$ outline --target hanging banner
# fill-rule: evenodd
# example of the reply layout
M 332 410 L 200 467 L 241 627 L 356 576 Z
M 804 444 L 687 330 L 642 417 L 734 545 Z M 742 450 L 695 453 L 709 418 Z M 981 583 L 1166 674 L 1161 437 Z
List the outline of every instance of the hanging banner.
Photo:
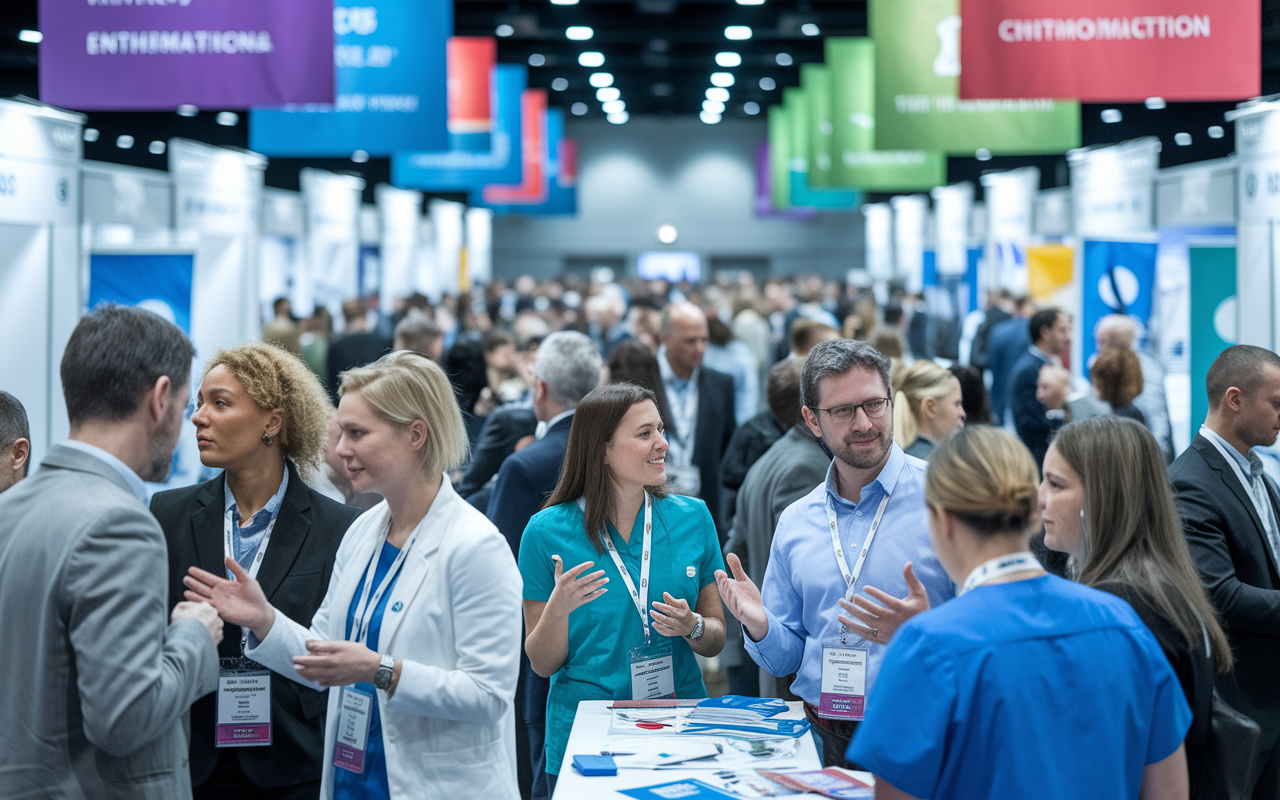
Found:
M 1220 353 L 1228 347 L 1238 343 L 1237 316 L 1236 248 L 1227 244 L 1206 246 L 1190 242 L 1188 253 L 1190 273 L 1190 387 L 1191 400 L 1190 423 L 1192 431 L 1207 417 L 1208 405 L 1205 382 L 1209 368 Z
M 496 63 L 496 39 L 489 37 L 456 37 L 449 38 L 447 54 L 447 72 L 448 128 L 452 150 L 458 151 L 488 152 L 491 148 L 490 136 L 493 126 L 491 103 L 491 73 Z
M 861 209 L 865 222 L 864 240 L 866 269 L 874 280 L 881 283 L 892 279 L 894 255 L 893 240 L 893 217 L 891 208 L 888 203 L 865 204 Z
M 833 138 L 831 74 L 824 64 L 808 63 L 800 66 L 801 87 L 805 94 L 809 117 L 807 127 L 809 135 L 807 165 L 807 182 L 810 187 L 833 187 L 832 172 Z
M 987 212 L 987 234 L 985 268 L 979 277 L 982 290 L 1006 289 L 1020 295 L 1028 290 L 1026 251 L 1032 236 L 1032 215 L 1034 198 L 1039 187 L 1040 177 L 1038 167 L 1024 168 L 981 176 Z
M 890 203 L 893 214 L 893 225 L 896 277 L 904 281 L 907 293 L 919 293 L 923 286 L 925 241 L 929 204 L 927 195 L 899 195 L 891 198 Z
M 460 149 L 443 152 L 402 152 L 394 154 L 391 160 L 392 182 L 398 185 L 427 190 L 468 190 L 490 184 L 517 184 L 521 182 L 521 96 L 527 87 L 527 68 L 521 65 L 496 65 L 491 74 L 495 126 L 489 138 L 491 147 L 488 152 L 476 152 Z
M 772 148 L 767 141 L 757 147 L 755 160 L 756 176 L 755 217 L 760 218 L 811 219 L 817 214 L 811 209 L 798 209 L 776 210 L 773 205 L 773 189 Z M 784 162 L 782 166 L 785 173 L 787 166 Z M 789 181 L 789 174 L 783 179 Z M 789 198 L 789 186 L 787 192 Z
M 809 185 L 808 178 L 810 155 L 810 127 L 809 94 L 800 88 L 786 88 L 784 92 L 784 106 L 790 129 L 790 205 L 823 209 L 846 209 L 858 207 L 862 201 L 861 193 L 854 189 L 842 188 L 814 188 Z
M 1261 94 L 1261 33 L 1260 6 L 1257 2 L 1211 3 L 1200 0 L 1171 0 L 1154 5 L 1144 0 L 961 0 L 963 69 L 960 76 L 961 98 L 1009 98 L 1072 97 L 1084 102 L 1139 102 L 1151 96 L 1180 101 L 1236 100 Z
M 46 103 L 84 110 L 173 110 L 183 103 L 212 108 L 243 108 L 254 104 L 331 103 L 334 97 L 332 20 L 333 5 L 325 0 L 219 0 L 215 2 L 144 2 L 40 0 L 39 82 L 41 99 Z
M 520 184 L 510 185 L 487 185 L 483 187 L 478 205 L 490 205 L 519 204 L 534 205 L 546 202 L 547 192 L 545 175 L 546 143 L 547 93 L 545 89 L 528 89 L 521 94 L 521 159 L 522 167 Z
M 1089 240 L 1083 242 L 1082 300 L 1081 329 L 1082 364 L 1087 366 L 1096 350 L 1096 344 L 1092 333 L 1101 317 L 1111 314 L 1124 314 L 1132 317 L 1145 327 L 1151 314 L 1158 244 L 1154 241 L 1146 242 L 1128 241 L 1124 242 Z
M 444 0 L 361 0 L 368 4 L 360 7 L 334 7 L 330 16 L 335 44 L 332 61 L 336 69 L 336 100 L 312 104 L 293 104 L 278 108 L 252 108 L 249 121 L 250 149 L 278 157 L 349 156 L 358 149 L 374 156 L 389 156 L 395 151 L 418 150 L 444 151 L 450 148 L 446 120 L 446 46 L 453 27 L 452 4 Z
M 830 138 L 831 165 L 829 178 L 833 186 L 857 186 L 865 191 L 925 191 L 946 182 L 946 158 L 941 151 L 905 150 L 876 150 L 875 55 L 874 41 L 866 37 L 828 37 L 825 42 L 825 56 L 830 72 L 831 111 L 829 117 L 832 128 Z
M 545 116 L 546 136 L 546 146 L 543 153 L 544 201 L 536 204 L 512 204 L 506 205 L 485 203 L 482 197 L 473 192 L 470 201 L 473 206 L 486 206 L 492 209 L 495 215 L 520 214 L 543 215 L 573 215 L 577 213 L 577 143 L 564 138 L 564 112 L 560 109 L 548 109 Z
M 771 208 L 776 211 L 791 211 L 790 190 L 791 128 L 787 112 L 783 106 L 778 105 L 767 108 L 768 147 Z
M 961 73 L 959 0 L 868 0 L 869 27 L 875 42 L 876 148 L 881 149 L 909 149 L 942 150 L 949 154 L 972 155 L 981 147 L 995 154 L 1037 154 L 1060 153 L 1080 145 L 1080 105 L 1075 101 L 1044 98 L 960 100 L 959 81 Z
M 930 192 L 934 202 L 934 234 L 936 257 L 936 272 L 940 275 L 964 275 L 968 269 L 969 234 L 974 196 L 974 185 L 968 181 L 948 186 L 935 188 Z

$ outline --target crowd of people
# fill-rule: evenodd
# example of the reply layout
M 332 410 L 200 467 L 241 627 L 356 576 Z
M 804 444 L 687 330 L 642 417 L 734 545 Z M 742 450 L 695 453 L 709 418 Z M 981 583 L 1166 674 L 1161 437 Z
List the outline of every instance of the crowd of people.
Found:
M 501 280 L 454 298 L 405 297 L 389 315 L 358 299 L 343 304 L 341 334 L 324 308 L 299 321 L 281 298 L 258 340 L 206 354 L 193 376 L 194 347 L 179 329 L 144 310 L 106 305 L 81 319 L 62 356 L 61 377 L 71 433 L 31 468 L 32 433 L 17 398 L 0 391 L 0 622 L 14 633 L 0 695 L 0 797 L 241 798 L 551 798 L 579 701 L 705 697 L 717 681 L 734 694 L 802 700 L 826 763 L 875 773 L 877 798 L 1280 798 L 1280 703 L 1269 669 L 1280 648 L 1280 493 L 1257 452 L 1280 434 L 1280 356 L 1258 347 L 1231 346 L 1217 358 L 1204 385 L 1210 412 L 1188 450 L 1174 453 L 1161 371 L 1134 319 L 1114 314 L 1097 325 L 1088 383 L 1071 374 L 1071 314 L 998 292 L 967 318 L 939 319 L 921 297 L 803 276 L 758 283 L 746 273 L 703 286 L 632 280 Z M 188 421 L 208 477 L 194 486 L 157 491 Z

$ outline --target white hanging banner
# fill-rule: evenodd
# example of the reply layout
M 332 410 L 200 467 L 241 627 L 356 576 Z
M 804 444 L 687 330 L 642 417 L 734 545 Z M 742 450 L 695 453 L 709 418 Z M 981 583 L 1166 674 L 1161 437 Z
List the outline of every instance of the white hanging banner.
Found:
M 934 188 L 931 193 L 934 202 L 936 270 L 939 275 L 964 275 L 968 268 L 968 250 L 974 194 L 974 185 L 968 181 L 957 184 Z
M 461 290 L 461 278 L 464 238 L 463 214 L 466 208 L 463 204 L 434 198 L 429 205 L 429 212 L 433 227 L 436 258 L 435 268 L 440 289 L 443 293 L 457 295 Z
M 381 221 L 381 252 L 382 278 L 380 304 L 384 313 L 391 313 L 394 308 L 394 300 L 399 297 L 406 297 L 414 292 L 414 268 L 418 243 L 418 231 L 422 216 L 423 196 L 421 192 L 396 188 L 386 184 L 379 184 L 374 190 Z
M 893 196 L 890 202 L 893 213 L 893 227 L 895 262 L 895 275 L 905 282 L 908 293 L 919 293 L 923 286 L 923 265 L 929 203 L 927 194 Z
M 1024 168 L 981 176 L 987 212 L 986 250 L 983 268 L 980 272 L 980 287 L 983 291 L 1004 288 L 1019 294 L 1025 293 L 1028 285 L 1026 251 L 1033 234 L 1033 219 L 1034 199 L 1040 183 L 1040 171 L 1034 167 Z
M 891 207 L 886 203 L 876 203 L 862 206 L 862 212 L 865 223 L 865 233 L 866 267 L 873 281 L 889 281 L 893 276 L 893 224 Z

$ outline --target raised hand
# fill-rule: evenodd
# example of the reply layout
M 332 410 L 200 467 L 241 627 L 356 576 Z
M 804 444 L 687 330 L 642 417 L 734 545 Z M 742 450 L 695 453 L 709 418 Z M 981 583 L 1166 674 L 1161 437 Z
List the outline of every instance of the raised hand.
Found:
M 654 601 L 650 615 L 653 629 L 663 636 L 672 637 L 682 637 L 693 633 L 696 627 L 696 618 L 687 601 L 683 599 L 673 597 L 670 593 L 664 592 L 664 602 Z
M 602 596 L 608 590 L 604 587 L 609 581 L 603 569 L 584 576 L 585 571 L 593 566 L 594 562 L 584 562 L 565 572 L 560 555 L 552 555 L 555 566 L 555 587 L 548 599 L 544 613 L 550 612 L 557 618 L 567 618 L 571 611 Z
M 759 589 L 745 572 L 737 555 L 730 552 L 725 561 L 732 572 L 732 578 L 722 570 L 717 570 L 715 574 L 718 590 L 724 604 L 736 619 L 741 622 L 751 639 L 758 642 L 764 638 L 768 631 L 768 620 Z
M 871 642 L 887 644 L 898 627 L 917 614 L 929 609 L 931 605 L 925 588 L 914 574 L 912 563 L 907 561 L 902 572 L 908 588 L 908 595 L 903 599 L 896 598 L 874 587 L 868 586 L 864 588 L 865 593 L 880 601 L 881 605 L 860 596 L 855 596 L 852 603 L 844 599 L 839 600 L 839 607 L 866 624 L 859 624 L 846 615 L 839 615 L 839 621 L 851 631 Z
M 196 567 L 189 568 L 189 574 L 184 579 L 186 600 L 197 602 L 207 602 L 215 608 L 222 619 L 229 623 L 249 628 L 259 640 L 264 639 L 274 623 L 275 612 L 256 580 L 249 577 L 247 573 L 233 558 L 227 557 L 224 561 L 236 580 L 232 581 Z
M 324 686 L 346 686 L 361 682 L 371 682 L 380 666 L 381 657 L 362 643 L 346 641 L 326 641 L 310 640 L 305 643 L 310 655 L 293 657 L 293 663 L 299 675 L 308 680 Z
M 177 604 L 171 613 L 171 623 L 180 619 L 194 619 L 204 625 L 212 636 L 215 647 L 221 643 L 224 633 L 224 623 L 213 606 L 205 602 L 196 602 L 182 601 Z

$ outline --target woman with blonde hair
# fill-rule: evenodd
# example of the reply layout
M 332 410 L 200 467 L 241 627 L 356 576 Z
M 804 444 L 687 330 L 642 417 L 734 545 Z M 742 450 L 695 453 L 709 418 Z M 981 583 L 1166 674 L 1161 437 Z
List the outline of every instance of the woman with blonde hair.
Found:
M 435 362 L 417 353 L 396 351 L 367 366 L 343 372 L 338 419 L 342 434 L 337 448 L 356 491 L 379 493 L 386 499 L 358 519 L 342 541 L 321 607 L 311 619 L 294 620 L 266 599 L 262 586 L 232 559 L 226 559 L 234 581 L 195 567 L 189 571 L 187 596 L 208 600 L 225 620 L 248 629 L 245 655 L 272 670 L 312 689 L 330 687 L 324 741 L 322 798 L 493 798 L 517 800 L 513 702 L 519 666 L 521 580 L 508 545 L 494 526 L 454 492 L 446 472 L 463 462 L 468 447 L 464 424 L 448 378 Z
M 224 574 L 223 558 L 229 557 L 260 582 L 269 600 L 288 615 L 308 620 L 320 606 L 341 540 L 359 511 L 325 497 L 309 485 L 324 457 L 331 403 L 317 377 L 299 357 L 272 343 L 250 342 L 215 351 L 205 368 L 192 417 L 202 464 L 224 471 L 214 479 L 194 486 L 157 493 L 150 504 L 165 533 L 169 552 L 170 606 L 184 599 L 183 579 L 192 565 Z M 324 694 L 277 676 L 270 677 L 270 725 L 248 739 L 235 739 L 230 727 L 217 725 L 219 703 L 227 700 L 216 693 L 196 701 L 191 710 L 190 769 L 195 798 L 315 798 L 320 790 Z M 231 677 L 253 666 L 244 661 L 240 627 L 227 623 L 219 651 L 223 676 Z
M 973 426 L 945 438 L 935 449 L 924 480 L 931 538 L 938 559 L 959 588 L 955 599 L 911 619 L 895 632 L 866 715 L 848 751 L 848 759 L 875 774 L 877 800 L 904 798 L 1009 798 L 1122 800 L 1187 797 L 1187 773 L 1183 740 L 1192 718 L 1175 676 L 1153 636 L 1129 606 L 1116 596 L 1046 574 L 1027 548 L 1037 521 L 1037 467 L 1027 449 L 1008 433 L 990 426 Z
M 961 386 L 957 377 L 947 370 L 928 360 L 918 360 L 900 371 L 894 378 L 894 439 L 907 454 L 928 460 L 937 443 L 967 420 Z

